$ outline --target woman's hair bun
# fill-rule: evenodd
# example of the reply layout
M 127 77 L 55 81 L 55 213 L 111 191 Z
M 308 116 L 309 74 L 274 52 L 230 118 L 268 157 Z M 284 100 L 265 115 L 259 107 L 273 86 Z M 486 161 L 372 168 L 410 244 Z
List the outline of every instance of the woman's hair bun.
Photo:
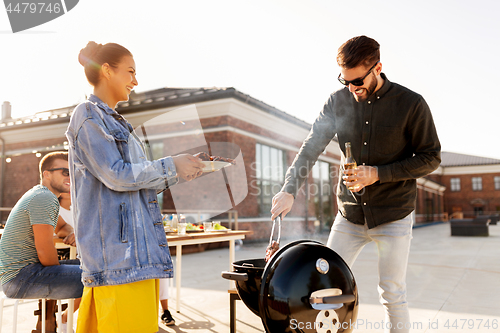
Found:
M 87 46 L 80 51 L 78 59 L 80 64 L 85 67 L 90 61 L 95 61 L 95 57 L 98 52 L 102 47 L 103 45 L 97 43 L 93 41 L 89 41 L 91 42 L 88 42 Z
M 96 87 L 101 79 L 100 72 L 103 64 L 107 64 L 111 67 L 118 67 L 124 56 L 132 56 L 129 50 L 119 44 L 113 43 L 100 44 L 90 41 L 85 48 L 80 51 L 78 58 L 79 62 L 84 66 L 84 71 L 88 81 L 92 86 Z

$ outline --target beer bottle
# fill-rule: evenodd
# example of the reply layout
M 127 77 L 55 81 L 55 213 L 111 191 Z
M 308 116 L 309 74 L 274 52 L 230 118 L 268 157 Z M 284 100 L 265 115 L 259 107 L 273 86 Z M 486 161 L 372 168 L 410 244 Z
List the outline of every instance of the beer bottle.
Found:
M 171 228 L 175 231 L 177 231 L 178 225 L 178 219 L 177 214 L 173 214 L 172 217 L 171 224 Z
M 355 160 L 352 155 L 351 146 L 351 142 L 347 142 L 345 143 L 346 153 L 344 167 L 345 170 L 352 169 L 357 169 L 357 164 Z M 350 190 L 353 190 L 357 187 L 355 186 L 348 186 L 347 188 Z

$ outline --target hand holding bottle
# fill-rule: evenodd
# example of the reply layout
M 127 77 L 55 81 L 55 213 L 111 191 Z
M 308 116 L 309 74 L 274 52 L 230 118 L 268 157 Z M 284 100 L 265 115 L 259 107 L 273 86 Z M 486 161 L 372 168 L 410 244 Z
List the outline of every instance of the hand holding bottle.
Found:
M 352 154 L 351 145 L 350 141 L 345 143 L 346 150 L 345 157 L 343 183 L 350 191 L 355 192 L 360 192 L 363 188 L 372 184 L 379 180 L 378 173 L 378 169 L 375 167 L 363 165 L 362 166 L 358 166 Z
M 346 185 L 348 190 L 355 191 L 359 188 L 352 184 L 353 183 L 358 179 L 354 177 L 356 175 L 357 169 L 357 164 L 352 154 L 351 146 L 351 142 L 346 142 L 345 145 L 345 156 L 344 171 L 344 175 L 343 179 L 348 181 L 344 181 L 344 185 Z
M 378 171 L 377 167 L 362 165 L 354 169 L 345 169 L 344 171 L 343 182 L 346 187 L 353 192 L 357 192 L 361 191 L 365 187 L 371 185 L 379 180 Z

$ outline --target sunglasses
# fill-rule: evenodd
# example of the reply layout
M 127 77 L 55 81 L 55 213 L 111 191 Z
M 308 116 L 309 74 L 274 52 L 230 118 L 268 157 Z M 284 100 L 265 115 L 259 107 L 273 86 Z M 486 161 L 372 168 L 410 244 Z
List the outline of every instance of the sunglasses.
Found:
M 351 84 L 355 86 L 362 86 L 364 83 L 364 79 L 370 74 L 373 69 L 379 62 L 376 62 L 369 70 L 366 75 L 361 78 L 358 78 L 354 80 L 350 81 L 348 81 L 343 78 L 341 78 L 341 74 L 339 74 L 338 79 L 340 83 L 346 86 L 350 86 L 348 85 Z
M 49 169 L 46 171 L 51 171 L 51 172 L 53 171 L 62 170 L 62 175 L 64 176 L 68 176 L 70 175 L 69 170 L 68 168 L 52 168 L 54 169 Z

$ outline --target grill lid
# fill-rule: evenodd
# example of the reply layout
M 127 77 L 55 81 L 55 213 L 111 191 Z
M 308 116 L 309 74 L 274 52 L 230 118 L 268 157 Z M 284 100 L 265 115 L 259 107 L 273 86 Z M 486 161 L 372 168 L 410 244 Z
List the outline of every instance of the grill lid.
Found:
M 339 332 L 347 333 L 352 331 L 350 324 L 355 322 L 357 315 L 357 290 L 354 278 L 349 268 L 339 255 L 329 248 L 316 241 L 301 240 L 287 244 L 277 252 L 267 264 L 263 274 L 259 300 L 259 313 L 265 328 L 267 332 L 328 332 L 332 333 Z M 345 323 L 346 329 L 337 330 L 340 324 Z

